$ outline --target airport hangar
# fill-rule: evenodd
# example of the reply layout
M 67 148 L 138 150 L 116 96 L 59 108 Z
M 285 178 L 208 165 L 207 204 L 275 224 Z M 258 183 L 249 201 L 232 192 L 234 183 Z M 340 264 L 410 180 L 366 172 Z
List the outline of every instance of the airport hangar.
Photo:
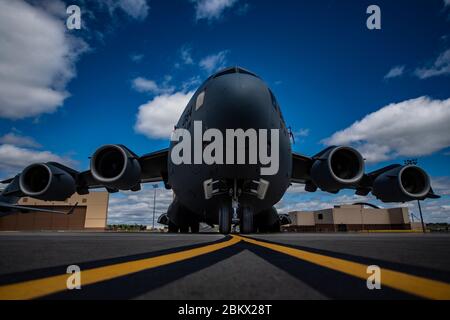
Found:
M 359 231 L 414 230 L 422 230 L 421 222 L 411 222 L 409 216 L 409 210 L 405 207 L 388 208 L 388 209 L 379 208 L 370 204 L 362 203 L 361 204 L 345 205 L 338 205 L 328 209 L 313 211 L 298 211 L 290 212 L 289 215 L 292 223 L 281 228 L 285 231 L 296 232 L 336 232 Z
M 77 206 L 71 215 L 55 214 L 42 212 L 16 213 L 0 217 L 0 231 L 74 230 L 102 231 L 107 229 L 107 220 L 109 196 L 108 192 L 92 192 L 86 195 L 74 195 L 65 201 L 53 201 L 47 202 L 24 196 L 19 202 L 20 205 L 63 211 L 69 211 L 77 202 Z M 314 211 L 297 211 L 289 213 L 292 224 L 281 227 L 283 231 L 298 232 L 328 232 L 372 230 L 403 230 L 420 229 L 420 223 L 410 222 L 408 208 L 398 208 L 382 209 L 375 207 L 367 208 L 367 204 L 357 204 L 353 205 L 341 205 L 329 209 Z
M 21 198 L 18 203 L 20 205 L 60 211 L 67 212 L 72 209 L 75 204 L 78 204 L 70 215 L 41 212 L 16 213 L 0 217 L 0 231 L 16 231 L 79 230 L 84 230 L 101 231 L 106 229 L 107 225 L 107 217 L 109 197 L 109 193 L 105 191 L 103 192 L 91 192 L 86 195 L 81 195 L 75 194 L 65 201 L 43 201 L 28 197 Z

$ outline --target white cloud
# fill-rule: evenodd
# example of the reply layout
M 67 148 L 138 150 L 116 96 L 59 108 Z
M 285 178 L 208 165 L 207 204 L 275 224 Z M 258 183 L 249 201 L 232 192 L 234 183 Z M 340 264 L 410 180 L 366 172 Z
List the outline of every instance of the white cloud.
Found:
M 182 91 L 189 91 L 193 89 L 195 89 L 201 84 L 201 80 L 200 76 L 194 76 L 190 78 L 182 83 L 181 88 L 182 86 Z
M 144 20 L 147 16 L 150 8 L 146 0 L 102 0 L 103 3 L 108 6 L 111 15 L 118 9 L 122 10 L 131 17 L 138 20 Z
M 167 78 L 163 84 L 162 85 L 158 85 L 155 81 L 141 77 L 139 77 L 132 80 L 132 86 L 136 91 L 141 92 L 147 92 L 153 94 L 163 94 L 172 93 L 174 90 L 174 88 L 168 85 L 168 81 L 169 82 L 171 78 Z
M 220 69 L 225 67 L 226 63 L 226 56 L 228 52 L 227 50 L 216 53 L 218 54 L 213 54 L 208 56 L 204 58 L 199 62 L 199 66 L 204 70 L 209 73 L 212 73 L 219 70 Z
M 346 129 L 336 132 L 330 137 L 321 141 L 327 145 L 353 145 L 359 149 L 368 162 L 377 162 L 400 156 L 421 156 L 428 155 L 450 146 L 450 99 L 444 100 L 432 100 L 426 96 L 388 105 L 356 122 Z
M 141 62 L 144 57 L 144 55 L 142 54 L 131 54 L 130 57 L 130 59 L 134 62 L 138 63 Z
M 450 177 L 446 176 L 442 177 L 432 177 L 432 182 L 431 184 L 434 191 L 436 193 L 439 195 L 446 195 L 450 196 Z
M 326 209 L 334 207 L 332 203 L 324 201 L 320 199 L 311 199 L 313 200 L 299 201 L 282 201 L 275 206 L 279 214 L 286 214 L 293 211 L 309 211 Z
M 384 77 L 386 79 L 394 78 L 399 77 L 404 73 L 405 66 L 396 66 L 392 68 Z
M 39 7 L 43 8 L 46 12 L 58 17 L 65 19 L 67 18 L 67 6 L 64 2 L 57 0 L 30 0 L 32 5 L 39 5 Z
M 366 143 L 356 144 L 358 151 L 364 156 L 365 160 L 369 163 L 375 163 L 379 162 L 386 161 L 394 157 L 391 153 L 392 152 L 391 148 L 387 145 L 383 145 L 381 141 L 377 143 Z
M 444 6 L 450 6 L 450 0 L 444 0 Z
M 87 50 L 88 46 L 83 40 L 76 38 L 65 33 L 65 24 L 61 19 L 48 13 L 36 6 L 31 5 L 21 0 L 15 1 L 0 1 L 0 40 L 1 44 L 0 57 L 0 117 L 12 119 L 17 119 L 36 116 L 45 113 L 51 113 L 61 106 L 69 94 L 65 89 L 66 84 L 76 75 L 75 64 L 79 55 Z
M 192 48 L 184 46 L 181 50 L 181 52 L 180 53 L 182 62 L 187 65 L 191 65 L 194 64 L 194 61 L 191 54 Z
M 450 202 L 450 198 L 444 196 L 443 198 L 435 200 L 426 200 L 421 202 L 422 210 L 425 223 L 450 223 L 450 208 L 449 204 Z M 419 216 L 419 210 L 417 206 L 416 202 L 412 202 L 410 207 L 409 205 L 410 212 L 412 212 L 417 219 Z
M 196 19 L 199 20 L 203 19 L 210 20 L 220 19 L 224 11 L 234 6 L 237 2 L 237 0 L 193 0 L 196 4 Z
M 19 134 L 12 132 L 10 132 L 0 137 L 0 144 L 7 144 L 17 146 L 38 148 L 42 146 L 31 137 L 23 136 Z
M 132 192 L 126 192 L 118 194 L 112 195 L 110 201 L 108 209 L 108 224 L 136 224 L 151 225 L 153 220 L 153 210 L 154 190 L 150 185 L 146 185 L 142 191 L 134 193 Z M 159 188 L 156 190 L 155 221 L 155 225 L 159 216 L 167 212 L 167 210 L 173 199 L 172 191 Z
M 311 129 L 305 128 L 301 128 L 300 130 L 296 131 L 293 133 L 295 137 L 300 138 L 306 137 L 309 136 L 310 130 Z
M 450 73 L 450 49 L 447 50 L 441 54 L 439 56 L 434 62 L 431 66 L 416 69 L 415 74 L 421 79 L 425 79 L 436 76 L 445 75 L 449 75 Z
M 123 10 L 129 15 L 136 19 L 144 20 L 148 15 L 149 7 L 147 3 L 146 0 L 119 0 L 118 4 L 122 10 Z
M 27 166 L 33 163 L 36 163 L 52 161 L 58 162 L 72 167 L 77 165 L 77 162 L 67 157 L 62 157 L 53 153 L 49 151 L 38 151 L 30 149 L 7 144 L 2 144 L 4 145 L 0 145 L 0 172 L 6 175 L 9 174 L 15 174 L 20 172 Z
M 353 194 L 353 191 L 344 191 L 345 194 L 336 195 L 317 190 L 316 192 L 312 193 L 305 191 L 303 184 L 292 184 L 288 189 L 281 202 L 276 206 L 280 213 L 287 213 L 291 211 L 299 211 L 318 210 L 331 208 L 336 205 L 348 204 L 352 204 L 356 202 L 376 202 L 375 198 L 371 195 L 365 196 L 360 196 Z
M 138 91 L 139 92 L 150 92 L 154 93 L 155 92 L 159 92 L 159 87 L 155 81 L 140 77 L 133 79 L 132 84 L 134 89 Z
M 171 94 L 166 94 L 160 95 L 145 104 L 140 106 L 135 127 L 136 132 L 141 133 L 150 138 L 169 138 L 176 124 L 184 109 L 193 95 L 193 91 L 188 92 L 178 92 Z

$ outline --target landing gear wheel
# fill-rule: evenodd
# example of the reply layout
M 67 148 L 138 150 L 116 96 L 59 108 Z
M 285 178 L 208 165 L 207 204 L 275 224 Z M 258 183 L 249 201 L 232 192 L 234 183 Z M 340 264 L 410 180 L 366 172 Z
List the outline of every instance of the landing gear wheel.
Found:
M 242 215 L 240 225 L 240 231 L 242 234 L 246 234 L 253 233 L 254 231 L 253 223 L 254 219 L 253 211 L 252 209 L 248 207 L 244 207 L 242 210 Z
M 230 206 L 226 204 L 222 204 L 219 209 L 219 232 L 226 235 L 230 233 L 231 231 L 231 206 Z
M 190 227 L 191 233 L 199 233 L 200 228 L 200 224 L 197 222 L 195 222 L 191 224 Z
M 279 233 L 281 230 L 281 225 L 279 221 L 278 221 L 271 227 L 269 232 L 272 233 Z
M 179 227 L 175 224 L 173 222 L 169 221 L 168 230 L 169 233 L 178 233 L 179 229 Z
M 188 225 L 184 225 L 180 227 L 180 233 L 189 233 L 189 227 Z

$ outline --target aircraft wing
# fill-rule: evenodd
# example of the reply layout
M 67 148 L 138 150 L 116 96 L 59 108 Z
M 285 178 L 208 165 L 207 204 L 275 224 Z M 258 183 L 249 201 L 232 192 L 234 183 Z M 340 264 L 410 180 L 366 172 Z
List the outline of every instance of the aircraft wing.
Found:
M 389 165 L 371 172 L 364 175 L 359 184 L 355 187 L 356 191 L 356 194 L 365 196 L 366 195 L 373 190 L 373 186 L 377 178 L 383 175 L 387 174 L 392 171 L 404 167 L 398 164 L 392 164 L 394 165 Z M 441 198 L 440 196 L 434 193 L 433 189 L 430 185 L 429 191 L 424 198 L 435 199 Z M 390 177 L 393 178 L 395 177 Z
M 4 212 L 0 212 L 0 217 L 16 213 L 17 212 L 25 213 L 36 212 L 44 212 L 58 214 L 70 215 L 73 214 L 75 208 L 77 207 L 78 203 L 75 204 L 70 210 L 66 212 L 62 211 L 45 209 L 44 208 L 32 207 L 23 206 L 12 204 L 5 202 L 0 202 L 0 209 Z
M 146 182 L 150 182 L 167 181 L 168 171 L 167 167 L 168 161 L 169 152 L 168 148 L 163 150 L 144 155 L 138 159 L 142 169 L 141 181 L 145 183 Z
M 142 183 L 164 181 L 166 188 L 171 188 L 168 184 L 167 164 L 169 151 L 166 149 L 141 156 L 138 156 L 123 145 L 107 145 L 100 148 L 94 153 L 92 162 L 100 167 L 101 174 L 94 175 L 92 170 L 80 172 L 55 162 L 39 163 L 30 165 L 14 177 L 0 182 L 8 185 L 0 194 L 0 211 L 4 212 L 9 209 L 23 211 L 48 211 L 41 209 L 37 210 L 27 207 L 21 207 L 14 204 L 22 197 L 28 196 L 47 201 L 61 201 L 66 199 L 76 192 L 80 194 L 88 194 L 90 189 L 99 188 L 105 188 L 109 192 L 115 192 L 122 190 L 139 191 Z M 47 212 L 65 213 L 51 210 Z
M 147 154 L 136 158 L 140 165 L 141 169 L 141 175 L 140 179 L 142 183 L 158 182 L 162 181 L 167 183 L 167 170 L 168 156 L 169 152 L 167 148 L 162 150 Z M 100 188 L 105 187 L 102 183 L 98 181 L 93 177 L 92 172 L 90 170 L 79 173 L 78 180 L 80 194 L 86 194 L 88 189 Z M 112 188 L 106 187 L 108 191 L 113 192 L 117 191 Z
M 305 191 L 314 192 L 318 189 L 327 192 L 336 193 L 343 189 L 353 189 L 357 195 L 365 196 L 371 192 L 379 199 L 384 202 L 404 202 L 413 200 L 436 199 L 441 196 L 435 194 L 430 184 L 430 178 L 422 169 L 414 165 L 403 165 L 395 164 L 387 166 L 369 173 L 364 173 L 364 160 L 357 150 L 349 147 L 341 147 L 331 146 L 311 157 L 306 156 L 296 153 L 292 153 L 292 167 L 291 182 L 305 184 Z
M 313 161 L 313 159 L 309 157 L 295 153 L 293 153 L 292 156 L 292 172 L 291 181 L 295 183 L 300 183 L 305 184 L 309 181 L 311 180 L 310 173 L 311 168 Z

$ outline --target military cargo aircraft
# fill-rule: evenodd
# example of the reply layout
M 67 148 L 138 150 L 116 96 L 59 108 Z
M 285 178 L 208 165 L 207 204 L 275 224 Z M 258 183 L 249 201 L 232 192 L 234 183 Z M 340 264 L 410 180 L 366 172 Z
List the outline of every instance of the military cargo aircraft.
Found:
M 169 232 L 198 232 L 201 222 L 219 226 L 220 233 L 229 234 L 233 224 L 238 225 L 241 233 L 264 232 L 275 232 L 289 219 L 284 215 L 278 215 L 274 205 L 279 202 L 292 183 L 303 183 L 307 192 L 314 192 L 318 189 L 335 194 L 342 189 L 353 189 L 359 196 L 371 193 L 384 202 L 403 202 L 439 197 L 432 191 L 429 175 L 416 165 L 391 165 L 370 173 L 365 173 L 364 160 L 361 154 L 352 147 L 344 146 L 328 147 L 311 157 L 292 152 L 291 143 L 292 133 L 286 125 L 279 105 L 271 89 L 256 74 L 239 67 L 230 67 L 222 70 L 209 77 L 197 90 L 187 105 L 174 129 L 169 148 L 141 156 L 136 154 L 124 145 L 104 145 L 92 154 L 89 171 L 80 172 L 54 162 L 32 164 L 14 177 L 2 182 L 9 184 L 0 194 L 0 210 L 4 212 L 37 210 L 15 205 L 20 197 L 27 196 L 50 201 L 65 200 L 74 193 L 87 194 L 91 188 L 106 188 L 110 193 L 124 190 L 139 191 L 143 183 L 164 182 L 165 187 L 174 191 L 175 197 L 166 214 L 160 218 L 160 222 L 168 224 Z M 227 138 L 224 146 L 223 137 Z

